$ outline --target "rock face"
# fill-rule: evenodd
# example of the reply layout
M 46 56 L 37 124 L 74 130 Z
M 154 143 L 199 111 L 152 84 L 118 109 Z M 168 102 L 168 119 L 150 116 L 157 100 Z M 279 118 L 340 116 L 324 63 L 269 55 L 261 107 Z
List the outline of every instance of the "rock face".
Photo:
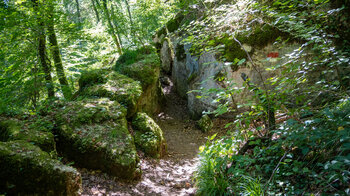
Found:
M 124 75 L 117 73 L 113 71 L 103 70 L 93 70 L 82 74 L 82 75 L 79 81 L 80 89 L 80 96 L 87 97 L 96 97 L 94 98 L 106 97 L 114 101 L 117 101 L 124 106 L 127 110 L 127 116 L 130 117 L 134 115 L 139 109 L 138 103 L 141 97 L 142 92 L 142 88 L 139 82 L 132 79 Z
M 126 113 L 126 109 L 117 102 L 104 98 L 98 99 L 87 99 L 80 101 L 66 103 L 57 114 L 56 118 L 60 126 L 57 132 L 58 137 L 57 148 L 65 155 L 79 166 L 92 169 L 98 169 L 124 179 L 134 179 L 140 177 L 141 172 L 139 168 L 139 160 L 134 143 L 133 138 L 130 134 L 127 128 Z
M 267 24 L 261 23 L 250 23 L 250 32 L 238 31 L 235 35 L 240 44 L 230 35 L 223 33 L 214 37 L 205 45 L 198 45 L 198 40 L 188 35 L 180 28 L 172 29 L 172 32 L 162 29 L 158 32 L 153 41 L 158 48 L 161 58 L 164 71 L 171 65 L 171 76 L 175 86 L 177 93 L 188 101 L 188 107 L 193 118 L 198 119 L 202 116 L 202 111 L 212 111 L 216 109 L 220 103 L 214 101 L 215 96 L 219 90 L 225 89 L 227 85 L 226 81 L 230 81 L 234 88 L 239 89 L 245 84 L 241 76 L 242 73 L 246 74 L 254 85 L 262 86 L 267 78 L 279 74 L 279 70 L 267 71 L 266 69 L 276 65 L 285 63 L 282 57 L 292 52 L 300 47 L 300 44 L 291 41 L 286 43 L 273 43 L 279 36 L 283 39 L 289 37 L 277 29 Z M 245 102 L 247 97 L 251 95 L 247 90 L 234 95 L 229 101 L 229 105 L 233 107 Z M 186 17 L 175 17 L 178 27 L 184 26 L 187 22 Z M 216 89 L 215 92 L 203 93 L 206 89 Z M 219 81 L 217 78 L 221 76 L 225 77 L 225 82 Z M 219 49 L 209 50 L 205 49 L 208 46 Z M 251 56 L 253 63 L 248 60 L 247 53 Z M 247 60 L 238 63 L 242 58 Z M 196 97 L 203 97 L 199 99 Z M 166 25 L 165 28 L 170 25 Z M 185 19 L 182 21 L 178 20 Z
M 162 64 L 161 65 L 162 71 L 163 71 L 167 74 L 171 74 L 172 66 L 173 61 L 171 61 L 173 58 L 173 54 L 171 46 L 169 44 L 171 43 L 170 40 L 165 40 L 163 43 L 160 53 L 161 55 L 161 60 Z
M 142 89 L 142 93 L 136 103 L 138 113 L 139 112 L 145 112 L 150 115 L 152 115 L 160 111 L 160 107 L 164 100 L 164 96 L 161 87 L 159 79 L 160 71 L 160 60 L 154 48 L 143 48 L 133 51 L 128 51 L 123 54 L 117 62 L 114 68 L 116 71 L 129 77 L 141 83 Z M 123 60 L 128 57 L 134 57 L 128 60 Z
M 44 151 L 55 154 L 56 149 L 56 145 L 54 140 L 54 136 L 50 131 L 52 130 L 38 130 L 37 126 L 32 127 L 28 127 L 24 126 L 25 124 L 16 119 L 11 119 L 13 120 L 5 120 L 0 122 L 0 141 L 4 141 L 23 140 L 34 144 L 38 146 Z
M 18 194 L 29 195 L 33 194 L 38 195 L 79 195 L 79 191 L 81 187 L 81 176 L 74 168 L 64 165 L 57 160 L 51 159 L 50 155 L 39 148 L 25 141 L 17 140 L 19 141 L 4 142 L 0 142 L 0 190 L 4 191 L 10 195 L 13 194 L 17 195 Z
M 142 150 L 147 155 L 155 158 L 159 158 L 163 156 L 166 152 L 166 143 L 164 138 L 163 137 L 163 133 L 159 126 L 154 122 L 154 120 L 144 113 L 137 113 L 133 119 L 132 124 L 133 130 L 134 128 L 135 142 L 136 146 Z

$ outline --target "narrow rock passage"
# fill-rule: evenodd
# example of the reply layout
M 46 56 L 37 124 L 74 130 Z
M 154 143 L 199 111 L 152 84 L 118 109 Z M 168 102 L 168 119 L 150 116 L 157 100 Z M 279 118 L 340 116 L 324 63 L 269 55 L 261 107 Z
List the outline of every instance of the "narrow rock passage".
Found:
M 165 195 L 193 195 L 195 192 L 193 185 L 192 175 L 198 163 L 198 159 L 197 155 L 199 146 L 203 144 L 209 134 L 204 134 L 195 127 L 195 122 L 189 118 L 185 101 L 178 97 L 172 90 L 172 85 L 164 87 L 164 91 L 166 95 L 166 103 L 160 114 L 155 119 L 163 131 L 168 147 L 168 154 L 163 158 L 159 160 L 148 158 L 140 154 L 141 160 L 141 168 L 143 172 L 141 180 L 136 182 L 128 183 L 115 181 L 115 179 L 106 174 L 94 171 L 81 170 L 83 181 L 83 195 Z

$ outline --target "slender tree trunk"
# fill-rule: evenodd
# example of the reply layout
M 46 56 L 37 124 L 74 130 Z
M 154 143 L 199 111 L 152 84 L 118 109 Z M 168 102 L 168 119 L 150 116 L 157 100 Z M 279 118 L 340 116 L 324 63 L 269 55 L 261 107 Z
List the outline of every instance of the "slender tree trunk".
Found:
M 48 63 L 47 58 L 46 49 L 46 45 L 45 28 L 44 22 L 42 21 L 40 16 L 37 16 L 38 26 L 39 26 L 38 45 L 38 53 L 41 64 L 41 66 L 44 72 L 45 76 L 46 85 L 48 96 L 48 98 L 53 98 L 55 93 L 54 92 L 54 88 L 52 79 L 51 74 L 51 69 Z M 34 9 L 38 14 L 38 1 L 36 0 L 32 0 L 32 1 L 34 5 Z
M 67 80 L 65 74 L 59 49 L 59 48 L 56 35 L 54 28 L 54 25 L 52 15 L 51 17 L 51 21 L 49 21 L 47 25 L 48 35 L 50 43 L 51 52 L 54 62 L 54 64 L 56 71 L 61 87 L 63 94 L 66 99 L 70 99 L 72 95 L 72 92 L 70 88 Z
M 95 0 L 91 0 L 94 11 L 97 19 L 97 23 L 99 23 L 100 19 L 99 13 L 95 4 Z
M 144 44 L 140 37 L 136 34 L 135 26 L 134 25 L 131 12 L 130 7 L 128 0 L 124 0 L 126 5 L 129 17 L 131 28 L 131 33 L 133 34 L 134 38 L 134 39 L 138 39 L 141 45 L 144 46 Z
M 105 16 L 107 20 L 107 23 L 109 28 L 109 32 L 111 35 L 117 47 L 118 52 L 121 56 L 122 52 L 122 48 L 120 44 L 120 41 L 118 37 L 115 32 L 115 30 L 111 21 L 111 20 L 108 9 L 107 4 L 107 0 L 102 0 L 103 8 Z
M 63 0 L 63 5 L 66 13 L 67 12 L 69 11 L 68 6 L 68 0 Z
M 115 10 L 113 5 L 111 5 L 111 12 L 112 20 L 114 28 L 115 29 L 116 29 L 117 38 L 119 39 L 120 45 L 122 49 L 123 47 L 123 45 L 121 39 L 121 34 L 119 30 L 119 27 L 116 21 L 116 17 L 114 13 L 115 13 Z
M 80 7 L 79 0 L 75 0 L 76 4 L 76 6 L 78 18 L 79 27 L 81 28 L 81 18 Z
M 45 75 L 46 84 L 49 98 L 53 98 L 54 96 L 54 88 L 51 75 L 51 69 L 48 63 L 47 64 L 46 46 L 46 42 L 45 35 L 43 32 L 44 29 L 42 29 L 41 33 L 40 31 L 39 39 L 38 50 L 39 56 L 43 71 L 44 71 Z

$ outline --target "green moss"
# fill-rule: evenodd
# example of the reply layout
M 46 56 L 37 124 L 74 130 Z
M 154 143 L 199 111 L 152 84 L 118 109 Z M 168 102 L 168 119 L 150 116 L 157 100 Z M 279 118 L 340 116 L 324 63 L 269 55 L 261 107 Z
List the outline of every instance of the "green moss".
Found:
M 187 82 L 189 83 L 193 81 L 194 79 L 198 77 L 198 73 L 196 72 L 193 73 L 188 77 Z
M 144 113 L 137 113 L 134 117 L 132 121 L 132 127 L 134 128 L 135 132 L 135 142 L 136 146 L 146 153 L 147 155 L 155 158 L 159 158 L 163 156 L 165 154 L 166 150 L 166 143 L 164 138 L 163 137 L 163 133 L 159 126 L 154 122 L 154 120 Z
M 203 132 L 207 132 L 211 130 L 213 126 L 213 122 L 212 121 L 208 115 L 204 115 L 197 123 L 197 125 Z
M 246 58 L 246 56 L 247 56 L 245 52 L 237 42 L 232 38 L 228 36 L 225 36 L 219 40 L 218 43 L 221 43 L 225 45 L 225 49 L 224 56 L 227 61 L 232 62 L 233 62 L 235 58 L 240 59 Z
M 235 39 L 240 40 L 241 44 L 246 44 L 252 46 L 253 50 L 249 52 L 254 53 L 254 48 L 263 48 L 268 44 L 274 41 L 281 36 L 287 36 L 276 28 L 266 24 L 258 24 L 252 27 L 254 31 L 245 32 L 237 34 Z M 237 59 L 247 58 L 247 54 L 241 47 L 233 38 L 234 37 L 224 34 L 220 37 L 216 38 L 213 40 L 208 41 L 207 46 L 211 47 L 215 47 L 220 45 L 224 45 L 224 51 L 219 55 L 229 62 L 233 62 Z M 238 67 L 233 67 L 234 71 Z
M 139 160 L 134 143 L 133 138 L 127 130 L 126 111 L 118 102 L 111 101 L 108 99 L 104 98 L 102 99 L 95 99 L 83 100 L 79 102 L 68 102 L 56 115 L 59 123 L 57 149 L 81 167 L 93 169 L 98 169 L 104 171 L 121 178 L 128 179 L 132 179 L 140 176 L 140 172 L 138 164 Z
M 184 18 L 184 14 L 181 12 L 179 12 L 175 17 L 167 22 L 166 26 L 168 30 L 169 33 L 171 33 L 177 30 L 180 26 Z
M 32 122 L 22 122 L 18 120 L 14 119 L 11 120 L 8 120 L 0 122 L 0 141 L 1 141 L 24 140 L 38 146 L 43 150 L 47 152 L 55 154 L 56 149 L 56 145 L 54 140 L 54 136 L 50 131 L 52 130 L 41 130 L 44 128 L 39 126 L 38 127 Z
M 266 24 L 258 24 L 253 27 L 253 29 L 254 29 L 252 33 L 250 32 L 243 33 L 237 36 L 237 39 L 243 43 L 250 45 L 254 47 L 262 48 L 266 46 L 268 44 L 275 41 L 278 37 L 283 36 L 285 36 L 285 34 L 276 28 L 270 25 Z
M 107 77 L 108 73 L 106 70 L 96 69 L 95 70 L 91 70 L 89 71 L 83 72 L 79 80 L 79 85 L 80 89 L 82 89 L 89 86 L 98 84 L 102 84 L 107 82 Z
M 143 133 L 139 132 L 136 132 L 134 137 L 135 139 L 135 143 L 139 149 L 140 147 L 142 151 L 149 156 L 156 158 L 160 158 L 160 154 L 158 150 L 159 148 L 159 141 L 157 136 L 152 132 Z
M 133 115 L 138 109 L 137 107 L 137 103 L 142 93 L 142 88 L 139 82 L 132 79 L 124 75 L 114 72 L 109 72 L 108 77 L 107 75 L 108 81 L 104 84 L 99 84 L 85 88 L 81 93 L 81 96 L 88 97 L 97 98 L 104 97 L 108 98 L 113 101 L 117 101 L 124 106 L 127 110 L 129 116 Z
M 165 36 L 167 34 L 167 30 L 165 26 L 161 28 L 157 31 L 157 34 L 158 38 L 162 36 L 163 34 Z
M 182 44 L 178 44 L 176 47 L 176 54 L 175 52 L 177 60 L 180 61 L 185 60 L 186 56 L 185 49 L 184 50 L 184 45 Z
M 0 163 L 1 167 L 0 174 L 0 190 L 7 192 L 10 195 L 33 195 L 31 194 L 40 195 L 78 195 L 81 187 L 81 178 L 79 173 L 73 168 L 64 165 L 57 160 L 51 159 L 50 155 L 39 148 L 25 141 L 19 141 L 4 142 L 0 142 Z
M 79 101 L 70 102 L 66 102 L 62 108 L 57 111 L 55 117 L 56 121 L 60 124 L 69 124 L 73 126 L 79 126 L 85 124 L 102 123 L 106 121 L 112 121 L 117 120 L 126 116 L 126 109 L 119 104 L 118 102 L 112 101 L 107 98 L 102 98 L 98 99 L 86 99 Z
M 128 76 L 138 81 L 140 81 L 143 88 L 144 89 L 150 85 L 154 84 L 158 79 L 159 75 L 160 60 L 158 55 L 156 53 L 152 53 L 147 55 L 143 55 L 141 60 L 130 65 L 119 66 L 118 70 L 119 72 Z
M 126 120 L 124 119 L 117 120 L 119 121 L 82 125 L 78 127 L 62 125 L 58 134 L 59 141 L 57 145 L 60 150 L 70 159 L 74 161 L 79 166 L 91 169 L 98 169 L 104 171 L 121 178 L 128 179 L 132 179 L 139 177 L 138 166 L 139 159 L 136 150 L 132 136 L 129 133 L 126 127 Z
M 134 63 L 143 59 L 144 57 L 144 55 L 148 55 L 154 53 L 156 53 L 156 48 L 150 45 L 144 47 L 142 47 L 135 50 L 125 50 L 123 54 L 119 57 L 115 65 L 114 70 L 118 71 L 120 66 L 133 64 Z

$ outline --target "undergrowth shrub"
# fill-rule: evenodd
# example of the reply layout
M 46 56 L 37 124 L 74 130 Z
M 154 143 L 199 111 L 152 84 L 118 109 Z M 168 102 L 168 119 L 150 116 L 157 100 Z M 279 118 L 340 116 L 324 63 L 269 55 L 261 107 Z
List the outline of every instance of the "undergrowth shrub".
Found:
M 239 147 L 242 141 L 237 139 L 237 135 L 232 134 L 217 140 L 213 137 L 201 148 L 200 157 L 200 165 L 196 174 L 196 181 L 199 188 L 198 193 L 202 195 L 230 195 L 234 194 L 243 195 L 278 195 L 285 194 L 289 195 L 332 194 L 346 195 L 350 193 L 349 183 L 350 171 L 350 99 L 344 99 L 338 104 L 332 107 L 328 107 L 318 112 L 312 113 L 312 117 L 304 121 L 299 121 L 290 119 L 279 125 L 273 133 L 276 137 L 272 141 L 266 142 L 259 140 L 251 140 L 251 146 L 254 142 L 255 147 L 243 154 L 238 154 Z
M 300 48 L 282 58 L 287 62 L 271 67 L 267 70 L 281 70 L 281 75 L 265 79 L 264 84 L 274 86 L 271 90 L 267 88 L 257 86 L 246 81 L 243 89 L 236 90 L 230 86 L 216 90 L 210 89 L 205 92 L 201 92 L 201 96 L 214 92 L 219 106 L 213 113 L 219 115 L 236 110 L 232 106 L 234 95 L 244 90 L 250 91 L 252 95 L 240 107 L 244 106 L 246 110 L 236 116 L 236 120 L 226 126 L 236 127 L 226 136 L 218 139 L 210 138 L 206 144 L 200 148 L 200 164 L 195 174 L 195 178 L 199 195 L 349 195 L 350 169 L 350 115 L 349 82 L 348 71 L 350 62 L 347 38 L 343 38 L 341 32 L 342 27 L 338 27 L 341 21 L 336 22 L 341 14 L 350 7 L 347 3 L 343 3 L 341 7 L 333 8 L 330 0 L 310 1 L 300 1 L 278 0 L 276 1 L 260 1 L 250 13 L 268 24 L 272 24 L 277 28 L 302 42 Z M 275 119 L 277 113 L 284 113 L 287 118 L 268 126 L 270 108 Z M 247 56 L 254 69 L 254 61 Z M 320 77 L 313 76 L 316 72 L 320 73 Z M 341 18 L 350 19 L 346 14 Z M 335 28 L 339 31 L 329 31 Z M 239 62 L 246 59 L 236 59 Z M 205 91 L 201 89 L 193 92 Z M 257 74 L 262 74 L 256 69 Z

